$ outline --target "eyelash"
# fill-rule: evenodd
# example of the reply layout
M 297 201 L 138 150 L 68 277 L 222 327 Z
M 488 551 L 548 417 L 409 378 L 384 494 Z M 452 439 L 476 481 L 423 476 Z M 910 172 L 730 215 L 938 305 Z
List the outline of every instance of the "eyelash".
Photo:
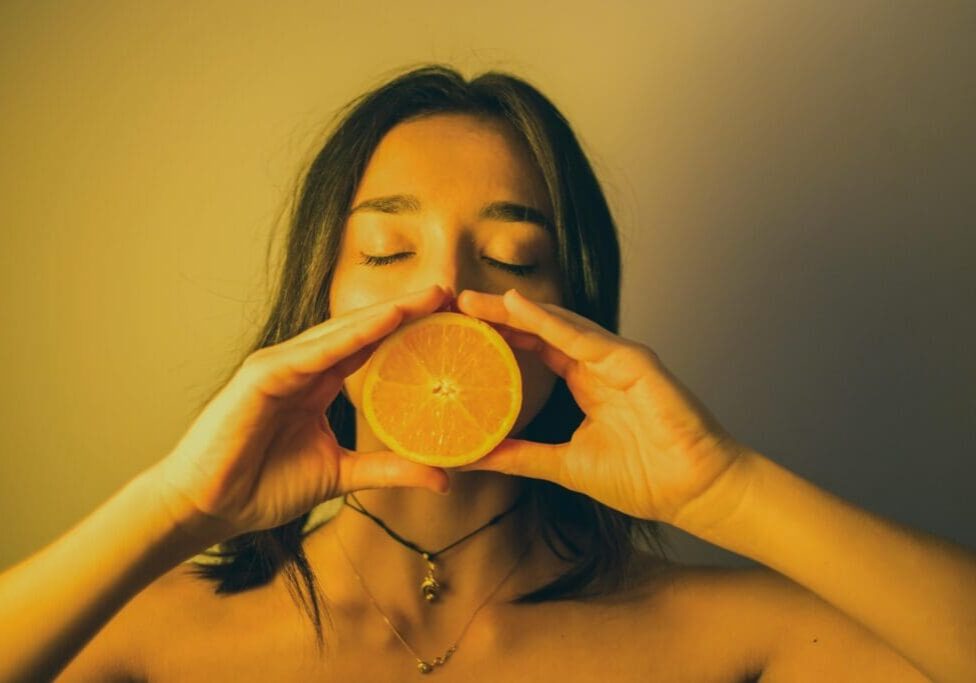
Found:
M 536 265 L 519 265 L 506 263 L 485 257 L 488 261 L 498 268 L 512 273 L 520 277 L 526 277 L 533 273 L 537 267 Z M 375 256 L 362 254 L 363 258 L 362 264 L 376 266 L 388 264 L 402 259 L 410 254 L 406 252 L 383 256 Z

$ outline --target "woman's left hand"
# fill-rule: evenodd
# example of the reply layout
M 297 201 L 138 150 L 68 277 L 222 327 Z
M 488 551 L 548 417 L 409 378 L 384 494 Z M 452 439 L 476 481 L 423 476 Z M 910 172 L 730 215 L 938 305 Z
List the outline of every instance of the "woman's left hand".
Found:
M 563 378 L 585 416 L 568 443 L 554 445 L 507 438 L 485 457 L 457 470 L 487 470 L 548 480 L 637 518 L 672 523 L 683 508 L 706 491 L 719 476 L 739 460 L 744 449 L 667 369 L 648 346 L 617 336 L 588 319 L 557 305 L 531 302 L 512 289 L 503 296 L 465 290 L 456 302 L 461 312 L 495 324 L 512 347 L 534 351 L 551 370 Z

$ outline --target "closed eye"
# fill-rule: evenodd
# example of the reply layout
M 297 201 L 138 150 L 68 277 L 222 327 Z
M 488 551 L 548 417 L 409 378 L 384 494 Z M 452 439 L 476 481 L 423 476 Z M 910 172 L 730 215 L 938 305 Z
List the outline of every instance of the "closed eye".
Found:
M 513 264 L 496 260 L 489 257 L 482 257 L 495 267 L 512 273 L 521 277 L 527 277 L 537 269 L 536 264 L 529 265 Z M 385 265 L 409 256 L 411 252 L 403 252 L 395 254 L 382 256 L 377 256 L 362 254 L 363 258 L 361 263 L 365 265 L 376 266 Z

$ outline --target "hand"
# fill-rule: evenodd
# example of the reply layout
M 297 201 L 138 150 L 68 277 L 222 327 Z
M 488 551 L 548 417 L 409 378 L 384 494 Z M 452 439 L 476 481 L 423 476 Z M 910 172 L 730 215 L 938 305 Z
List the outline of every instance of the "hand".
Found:
M 449 481 L 444 470 L 410 462 L 389 451 L 355 453 L 340 447 L 324 413 L 343 387 L 344 379 L 367 360 L 381 340 L 405 323 L 436 311 L 449 295 L 436 286 L 392 300 L 364 307 L 330 319 L 290 339 L 252 353 L 214 399 L 205 408 L 171 453 L 152 468 L 155 481 L 179 525 L 196 538 L 212 543 L 250 531 L 272 528 L 291 521 L 321 502 L 360 489 L 401 486 L 443 490 Z
M 655 353 L 647 346 L 619 337 L 586 318 L 556 305 L 531 302 L 512 289 L 503 296 L 465 290 L 457 299 L 460 311 L 494 324 L 512 347 L 534 351 L 551 370 L 563 378 L 586 417 L 567 443 L 554 445 L 507 438 L 494 450 L 476 462 L 457 468 L 462 471 L 485 470 L 543 479 L 584 494 L 633 517 L 672 523 L 683 507 L 706 491 L 716 479 L 739 459 L 743 450 L 698 400 L 663 366 Z

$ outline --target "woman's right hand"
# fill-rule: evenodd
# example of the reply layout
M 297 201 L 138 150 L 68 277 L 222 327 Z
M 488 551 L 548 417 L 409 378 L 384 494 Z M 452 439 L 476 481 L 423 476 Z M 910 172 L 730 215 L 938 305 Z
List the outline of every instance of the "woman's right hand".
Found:
M 434 312 L 451 296 L 444 289 L 433 287 L 336 316 L 287 340 L 252 353 L 218 394 L 210 401 L 172 451 L 151 468 L 154 481 L 175 522 L 204 547 L 246 532 L 271 528 L 287 523 L 326 500 L 360 489 L 401 486 L 443 490 L 448 482 L 447 474 L 438 468 L 412 463 L 390 451 L 350 452 L 339 445 L 324 413 L 343 387 L 344 379 L 366 362 L 379 343 L 402 324 Z

